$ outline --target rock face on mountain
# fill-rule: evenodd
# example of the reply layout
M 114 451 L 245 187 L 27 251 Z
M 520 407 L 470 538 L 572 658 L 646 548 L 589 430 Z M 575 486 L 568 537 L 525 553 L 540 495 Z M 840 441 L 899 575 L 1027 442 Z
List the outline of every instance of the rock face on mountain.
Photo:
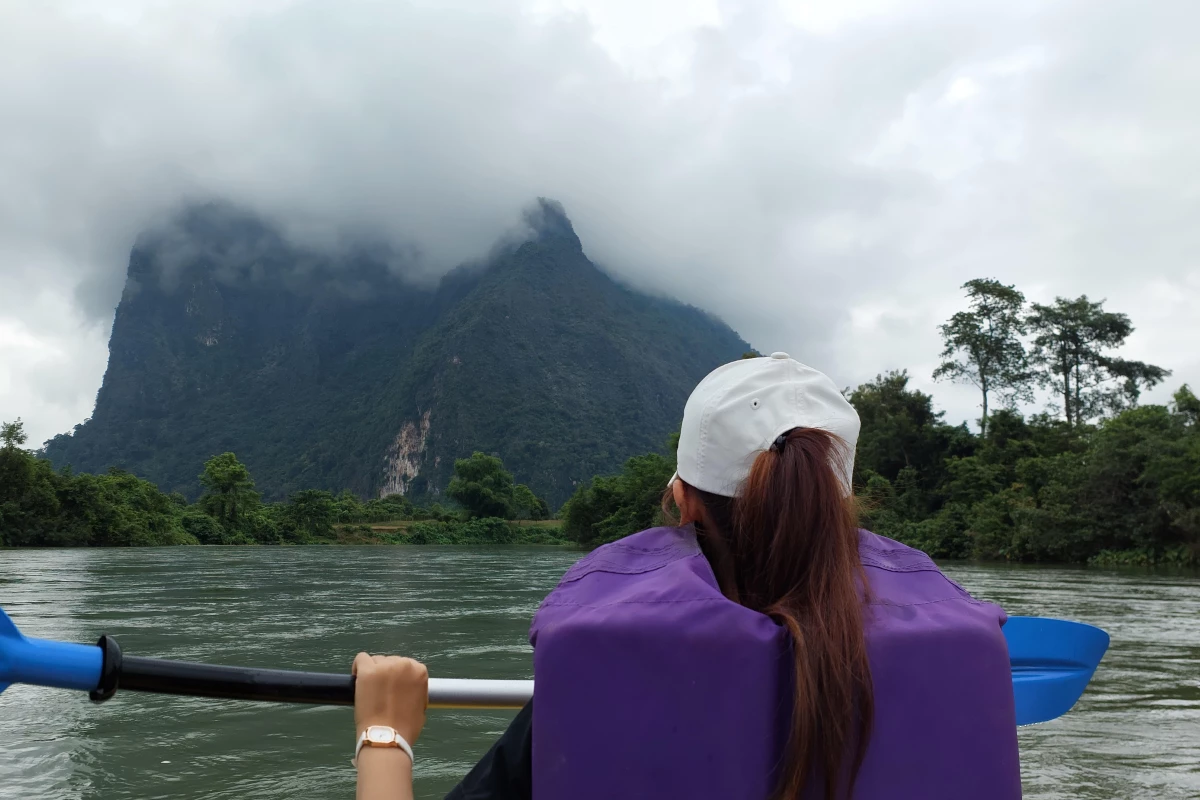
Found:
M 531 218 L 533 232 L 527 242 L 499 247 L 487 264 L 454 271 L 433 288 L 405 283 L 368 250 L 336 260 L 298 249 L 261 219 L 218 206 L 195 207 L 168 229 L 143 235 L 131 254 L 126 284 L 114 321 L 108 366 L 91 419 L 48 442 L 44 453 L 57 464 L 94 472 L 115 465 L 194 497 L 204 460 L 231 450 L 245 462 L 268 499 L 304 488 L 349 489 L 363 495 L 391 494 L 436 495 L 446 486 L 455 460 L 477 450 L 499 455 L 515 476 L 558 506 L 579 481 L 617 470 L 626 457 L 660 447 L 678 424 L 684 402 L 693 385 L 711 369 L 744 353 L 750 346 L 718 319 L 698 309 L 630 290 L 590 263 L 568 219 L 557 204 L 542 201 Z

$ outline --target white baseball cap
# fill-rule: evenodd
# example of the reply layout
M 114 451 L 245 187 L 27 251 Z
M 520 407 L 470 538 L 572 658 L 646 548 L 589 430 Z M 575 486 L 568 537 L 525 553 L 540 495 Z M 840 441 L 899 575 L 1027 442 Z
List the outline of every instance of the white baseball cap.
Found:
M 858 413 L 826 375 L 791 358 L 787 353 L 776 352 L 767 357 L 745 359 L 723 365 L 706 376 L 693 391 L 686 403 L 679 442 L 675 477 L 700 490 L 727 497 L 736 496 L 758 454 L 769 448 L 777 437 L 795 428 L 820 428 L 838 436 L 847 445 L 846 457 L 835 464 L 848 494 L 851 490 L 854 451 L 860 428 Z

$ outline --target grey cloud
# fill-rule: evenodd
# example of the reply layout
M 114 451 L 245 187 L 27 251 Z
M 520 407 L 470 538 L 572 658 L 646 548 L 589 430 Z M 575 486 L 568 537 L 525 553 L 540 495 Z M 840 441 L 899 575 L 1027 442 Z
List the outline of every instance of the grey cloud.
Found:
M 1200 79 L 1200 55 L 1189 39 L 1200 23 L 1200 6 L 1185 0 L 1155 3 L 913 1 L 821 33 L 794 27 L 773 4 L 723 4 L 721 25 L 682 32 L 670 45 L 688 59 L 667 78 L 633 72 L 601 49 L 585 16 L 564 13 L 536 22 L 518 3 L 381 4 L 365 0 L 245 3 L 71 3 L 50 1 L 7 9 L 0 42 L 0 315 L 64 344 L 67 335 L 36 317 L 29 294 L 57 290 L 102 331 L 120 294 L 130 247 L 139 233 L 195 199 L 225 198 L 276 220 L 298 245 L 335 250 L 351 238 L 377 242 L 404 272 L 424 281 L 479 256 L 522 224 L 522 211 L 539 195 L 563 202 L 590 256 L 623 280 L 713 310 L 763 349 L 786 349 L 849 384 L 891 367 L 909 366 L 925 388 L 938 346 L 935 325 L 956 302 L 959 283 L 982 274 L 1017 283 L 1039 299 L 1088 292 L 1131 314 L 1142 330 L 1130 350 L 1174 369 L 1179 380 L 1200 380 L 1200 359 L 1179 341 L 1200 331 L 1183 309 L 1162 312 L 1162 289 L 1200 301 L 1197 265 L 1200 153 L 1192 145 L 1200 110 L 1188 101 Z M 970 396 L 938 388 L 957 419 L 973 416 Z M 33 414 L 8 407 L 23 394 L 0 395 L 0 415 Z

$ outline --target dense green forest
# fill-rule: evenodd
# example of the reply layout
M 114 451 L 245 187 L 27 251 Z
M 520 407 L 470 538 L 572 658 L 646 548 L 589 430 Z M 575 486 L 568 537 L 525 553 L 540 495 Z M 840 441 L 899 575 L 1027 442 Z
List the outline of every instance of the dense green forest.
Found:
M 941 558 L 1117 564 L 1174 563 L 1200 565 L 1200 401 L 1185 384 L 1167 405 L 1136 405 L 1141 389 L 1161 382 L 1169 373 L 1160 367 L 1112 356 L 1133 330 L 1130 319 L 1084 297 L 1028 306 L 1018 290 L 994 281 L 976 280 L 965 285 L 971 309 L 957 314 L 941 328 L 946 347 L 935 377 L 972 383 L 981 393 L 980 433 L 945 423 L 931 396 L 910 387 L 907 372 L 889 372 L 846 393 L 863 420 L 854 469 L 863 525 Z M 588 546 L 608 541 L 656 523 L 663 486 L 675 469 L 671 441 L 664 451 L 631 458 L 620 474 L 598 478 L 579 488 L 561 512 L 566 536 Z M 1015 410 L 1016 404 L 1032 402 L 1039 387 L 1050 397 L 1046 410 L 1026 417 Z
M 894 370 L 846 392 L 863 421 L 854 468 L 863 525 L 943 558 L 1118 564 L 1200 564 L 1200 400 L 1185 384 L 1167 405 L 1138 405 L 1139 393 L 1170 375 L 1164 368 L 1113 356 L 1134 328 L 1128 318 L 1084 297 L 1030 305 L 1014 287 L 979 279 L 965 285 L 969 307 L 941 327 L 945 348 L 934 378 L 972 383 L 980 392 L 979 432 L 945 423 L 931 396 L 909 386 L 908 373 Z M 529 487 L 515 482 L 498 457 L 482 453 L 456 460 L 444 496 L 452 506 L 418 505 L 399 495 L 364 502 L 351 492 L 294 491 L 285 502 L 263 503 L 246 466 L 230 452 L 210 457 L 196 483 L 203 490 L 195 504 L 119 469 L 100 475 L 55 471 L 49 462 L 22 448 L 25 439 L 20 421 L 4 424 L 0 461 L 0 545 L 280 544 L 337 541 L 546 543 L 562 541 L 555 529 L 514 522 L 544 520 L 551 510 Z M 674 469 L 675 434 L 662 450 L 629 458 L 621 472 L 581 483 L 560 511 L 563 537 L 589 547 L 656 524 L 664 486 Z M 1048 401 L 1045 410 L 1024 416 L 1017 407 L 1036 401 L 1038 388 Z M 369 522 L 405 520 L 389 534 L 374 534 Z
M 346 541 L 421 544 L 545 544 L 562 542 L 556 530 L 519 524 L 521 520 L 537 521 L 550 515 L 545 501 L 522 484 L 516 484 L 497 458 L 480 453 L 457 461 L 448 496 L 459 504 L 453 511 L 436 504 L 420 506 L 399 495 L 364 502 L 348 491 L 337 495 L 319 489 L 294 492 L 286 502 L 263 503 L 248 470 L 231 452 L 209 458 L 198 481 L 204 490 L 192 505 L 180 493 L 165 494 L 152 483 L 116 468 L 99 475 L 54 470 L 49 462 L 22 447 L 26 439 L 20 420 L 0 427 L 0 546 L 146 546 L 192 544 L 308 544 Z M 380 535 L 369 522 L 407 523 Z
M 855 389 L 849 396 L 864 418 L 855 468 L 863 526 L 916 547 L 938 558 L 1115 564 L 1200 564 L 1200 401 L 1186 386 L 1179 390 L 1170 406 L 1148 405 L 1120 412 L 1096 425 L 1072 426 L 1043 414 L 1027 418 L 1006 409 L 992 414 L 986 435 L 975 435 L 962 426 L 947 426 L 933 409 L 931 396 L 909 388 L 905 372 L 892 372 Z M 658 523 L 659 502 L 676 463 L 669 450 L 630 458 L 621 474 L 597 478 L 579 489 L 562 510 L 564 533 L 572 540 L 591 547 Z

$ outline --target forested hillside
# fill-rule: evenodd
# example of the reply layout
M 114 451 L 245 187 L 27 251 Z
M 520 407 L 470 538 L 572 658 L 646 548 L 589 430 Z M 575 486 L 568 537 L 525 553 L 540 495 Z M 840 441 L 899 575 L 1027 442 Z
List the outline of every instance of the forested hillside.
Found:
M 98 473 L 115 466 L 194 499 L 201 466 L 213 455 L 232 450 L 249 465 L 265 498 L 278 500 L 299 489 L 350 490 L 361 495 L 436 496 L 446 488 L 453 460 L 479 450 L 500 456 L 518 479 L 558 506 L 579 482 L 617 468 L 629 456 L 653 446 L 676 427 L 686 395 L 705 372 L 745 351 L 749 346 L 721 321 L 697 309 L 627 289 L 590 262 L 560 206 L 543 200 L 530 218 L 532 233 L 524 243 L 500 247 L 488 263 L 459 269 L 433 287 L 416 286 L 393 275 L 390 254 L 365 247 L 337 259 L 295 248 L 265 221 L 220 205 L 191 209 L 166 229 L 146 233 L 135 246 L 111 338 L 108 368 L 91 419 L 46 444 L 45 455 L 57 466 Z

